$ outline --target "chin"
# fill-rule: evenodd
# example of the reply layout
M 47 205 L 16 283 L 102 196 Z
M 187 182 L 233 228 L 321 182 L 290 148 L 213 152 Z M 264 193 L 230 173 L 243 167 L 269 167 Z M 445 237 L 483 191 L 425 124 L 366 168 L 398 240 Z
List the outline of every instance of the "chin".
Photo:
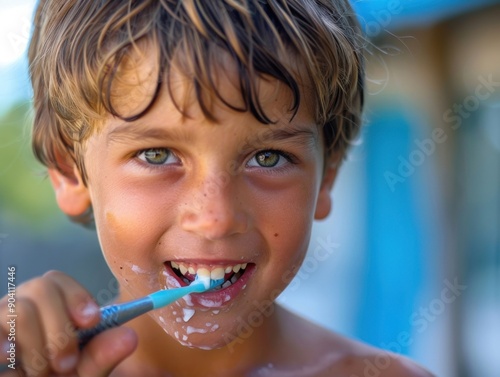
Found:
M 240 344 L 244 343 L 246 339 L 250 338 L 254 332 L 255 328 L 241 321 L 230 320 L 228 324 L 223 317 L 231 311 L 221 312 L 221 316 L 215 315 L 210 311 L 197 311 L 190 312 L 191 309 L 183 308 L 174 304 L 167 313 L 165 309 L 159 310 L 152 314 L 153 319 L 172 340 L 182 346 L 192 349 L 206 350 L 207 351 L 227 348 L 230 353 Z

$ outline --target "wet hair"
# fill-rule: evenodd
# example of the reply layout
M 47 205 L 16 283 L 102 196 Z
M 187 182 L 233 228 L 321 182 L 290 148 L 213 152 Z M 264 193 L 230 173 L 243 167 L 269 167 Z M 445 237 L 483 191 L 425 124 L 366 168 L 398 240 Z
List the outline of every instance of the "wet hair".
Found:
M 35 155 L 46 166 L 65 172 L 63 161 L 69 157 L 75 161 L 85 180 L 86 176 L 82 153 L 84 142 L 109 113 L 126 121 L 133 121 L 146 113 L 155 101 L 162 86 L 170 88 L 169 73 L 178 58 L 183 64 L 175 64 L 190 81 L 200 107 L 208 119 L 214 118 L 206 97 L 216 97 L 235 111 L 250 111 L 262 124 L 273 124 L 273 118 L 265 113 L 257 95 L 259 78 L 275 78 L 291 90 L 290 112 L 295 114 L 303 97 L 310 97 L 316 123 L 322 127 L 327 152 L 344 152 L 359 129 L 363 98 L 363 54 L 361 32 L 356 18 L 347 0 L 72 0 L 40 0 L 35 14 L 33 34 L 29 48 L 30 75 L 34 91 L 34 106 L 33 147 Z M 155 93 L 150 102 L 134 114 L 122 114 L 117 109 L 113 85 L 119 79 L 121 66 L 144 41 L 159 51 Z M 221 56 L 230 56 L 237 69 L 243 107 L 236 107 L 221 95 L 217 86 L 216 71 L 221 62 Z M 301 67 L 299 71 L 292 69 L 291 60 Z M 304 83 L 308 92 L 304 96 Z

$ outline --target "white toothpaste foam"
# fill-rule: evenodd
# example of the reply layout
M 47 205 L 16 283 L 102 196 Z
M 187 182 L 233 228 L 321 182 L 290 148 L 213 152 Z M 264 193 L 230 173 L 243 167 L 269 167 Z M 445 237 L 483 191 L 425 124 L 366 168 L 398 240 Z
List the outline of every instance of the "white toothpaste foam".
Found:
M 183 320 L 184 322 L 188 322 L 194 315 L 195 313 L 195 309 L 183 308 L 183 314 L 184 312 Z
M 188 325 L 186 330 L 188 335 L 192 334 L 193 333 L 199 333 L 203 334 L 208 332 L 207 331 L 206 329 L 198 329 Z
M 136 265 L 132 265 L 131 269 L 133 269 L 131 270 L 137 274 L 141 273 L 142 274 L 147 273 L 147 271 L 143 269 Z

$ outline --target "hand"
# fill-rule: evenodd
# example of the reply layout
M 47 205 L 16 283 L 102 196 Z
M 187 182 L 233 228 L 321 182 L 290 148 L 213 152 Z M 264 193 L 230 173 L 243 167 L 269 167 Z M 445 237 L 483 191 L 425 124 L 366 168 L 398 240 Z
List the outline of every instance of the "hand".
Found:
M 114 368 L 134 351 L 137 345 L 137 336 L 133 330 L 121 327 L 105 331 L 92 339 L 83 350 L 79 350 L 76 328 L 82 329 L 94 327 L 100 320 L 99 308 L 90 295 L 81 285 L 67 275 L 56 271 L 51 271 L 40 277 L 29 281 L 17 287 L 15 306 L 15 341 L 16 369 L 1 373 L 0 377 L 17 376 L 27 376 L 46 377 L 56 375 L 88 377 L 108 376 Z M 0 347 L 7 343 L 10 326 L 7 322 L 8 314 L 8 297 L 4 296 L 0 301 Z M 3 349 L 0 362 L 4 365 L 7 361 Z

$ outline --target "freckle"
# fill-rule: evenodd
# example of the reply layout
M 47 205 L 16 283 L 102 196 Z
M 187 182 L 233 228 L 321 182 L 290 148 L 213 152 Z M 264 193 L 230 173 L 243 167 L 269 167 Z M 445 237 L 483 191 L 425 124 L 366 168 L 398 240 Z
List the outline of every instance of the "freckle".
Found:
M 280 234 L 276 233 L 275 232 L 274 237 L 278 237 L 278 235 Z

